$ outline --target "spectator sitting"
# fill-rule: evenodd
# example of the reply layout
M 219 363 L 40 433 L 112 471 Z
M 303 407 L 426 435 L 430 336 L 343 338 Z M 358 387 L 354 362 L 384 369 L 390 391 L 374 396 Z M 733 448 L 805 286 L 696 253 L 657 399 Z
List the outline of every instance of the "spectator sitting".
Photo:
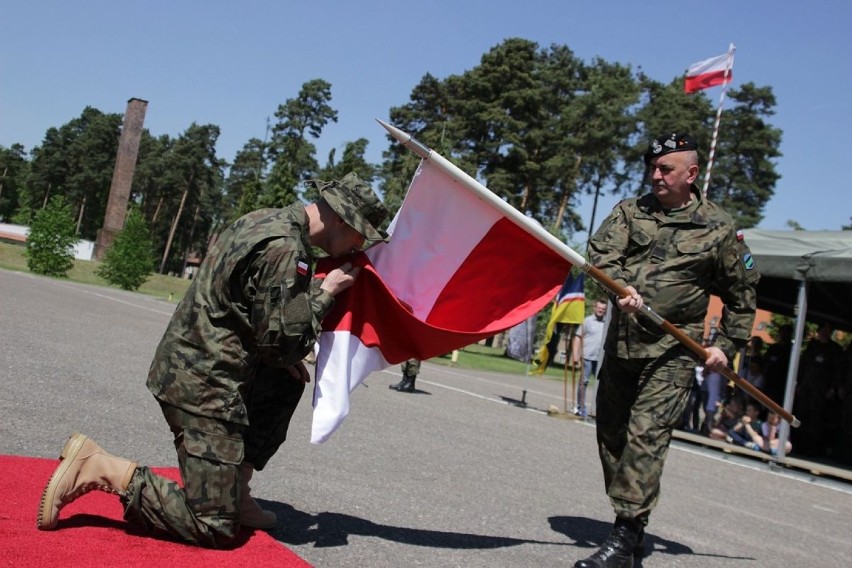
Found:
M 729 399 L 720 409 L 720 411 L 714 421 L 714 424 L 709 433 L 709 437 L 718 440 L 724 440 L 728 437 L 728 432 L 739 422 L 744 412 L 742 399 L 736 396 Z
M 767 419 L 762 425 L 762 439 L 763 437 L 762 447 L 763 451 L 777 457 L 780 442 L 778 435 L 778 429 L 780 422 L 780 418 L 778 414 L 773 412 L 769 412 Z M 792 451 L 792 444 L 788 440 L 785 445 L 785 455 Z
M 746 404 L 745 412 L 737 423 L 729 430 L 726 439 L 729 443 L 745 447 L 754 451 L 760 452 L 763 446 L 762 427 L 762 423 L 759 418 L 760 414 L 760 408 L 756 402 L 751 401 Z

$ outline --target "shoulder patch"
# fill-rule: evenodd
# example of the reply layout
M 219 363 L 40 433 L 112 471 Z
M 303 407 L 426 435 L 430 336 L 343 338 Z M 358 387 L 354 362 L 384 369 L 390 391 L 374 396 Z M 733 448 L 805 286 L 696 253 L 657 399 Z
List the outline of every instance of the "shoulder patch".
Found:
M 748 252 L 744 254 L 743 258 L 743 262 L 746 269 L 747 270 L 752 270 L 754 267 L 754 260 L 752 254 Z

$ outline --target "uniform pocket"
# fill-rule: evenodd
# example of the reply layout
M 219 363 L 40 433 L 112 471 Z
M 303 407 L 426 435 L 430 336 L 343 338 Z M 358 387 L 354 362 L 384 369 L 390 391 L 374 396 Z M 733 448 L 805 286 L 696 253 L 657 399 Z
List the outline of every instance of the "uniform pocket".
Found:
M 205 523 L 216 524 L 217 532 L 221 532 L 226 540 L 232 538 L 234 532 L 237 528 L 239 489 L 238 469 L 244 455 L 242 439 L 227 435 L 207 432 L 193 428 L 186 428 L 183 432 L 183 445 L 179 452 L 185 497 L 194 517 Z
M 184 432 L 183 444 L 187 453 L 192 456 L 214 462 L 235 465 L 242 463 L 244 454 L 244 446 L 242 438 L 228 435 L 207 432 L 194 428 L 186 428 Z

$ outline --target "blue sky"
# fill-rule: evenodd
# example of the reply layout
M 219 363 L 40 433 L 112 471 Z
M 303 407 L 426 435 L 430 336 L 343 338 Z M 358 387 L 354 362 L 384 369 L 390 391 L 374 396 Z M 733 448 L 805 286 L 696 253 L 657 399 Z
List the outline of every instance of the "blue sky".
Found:
M 331 150 L 363 136 L 371 141 L 366 156 L 377 163 L 389 143 L 375 118 L 387 119 L 389 108 L 406 103 L 412 89 L 427 72 L 441 78 L 473 68 L 486 51 L 510 37 L 522 37 L 546 46 L 563 43 L 586 62 L 597 56 L 639 68 L 663 83 L 683 74 L 691 63 L 724 53 L 732 41 L 737 46 L 733 87 L 749 81 L 773 87 L 778 104 L 771 124 L 783 130 L 782 157 L 776 162 L 781 179 L 759 228 L 784 230 L 791 218 L 809 230 L 836 230 L 849 223 L 852 210 L 846 172 L 840 166 L 848 160 L 852 127 L 852 1 L 781 2 L 765 0 L 701 2 L 685 1 L 628 2 L 552 0 L 516 2 L 502 0 L 396 1 L 162 1 L 132 2 L 94 0 L 81 2 L 31 0 L 5 3 L 0 19 L 0 144 L 22 143 L 28 150 L 42 142 L 45 131 L 78 117 L 87 104 L 105 112 L 123 113 L 131 96 L 149 101 L 144 125 L 155 135 L 179 136 L 193 121 L 221 126 L 218 154 L 229 161 L 250 137 L 264 137 L 266 120 L 309 79 L 323 78 L 332 84 L 333 105 L 339 112 L 339 122 L 329 125 L 316 143 L 320 164 Z M 577 210 L 588 224 L 592 205 L 589 197 Z M 705 91 L 717 105 L 719 87 Z M 607 212 L 616 201 L 606 198 L 601 208 Z

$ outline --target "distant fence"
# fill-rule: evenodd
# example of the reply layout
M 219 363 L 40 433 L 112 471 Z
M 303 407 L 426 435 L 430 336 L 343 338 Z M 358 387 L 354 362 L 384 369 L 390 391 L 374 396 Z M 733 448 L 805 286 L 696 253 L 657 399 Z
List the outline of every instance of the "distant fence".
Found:
M 0 240 L 11 241 L 13 242 L 26 243 L 29 231 L 29 227 L 4 223 L 0 223 Z M 94 249 L 94 242 L 86 240 L 80 240 L 74 246 L 74 254 L 76 259 L 85 260 L 92 260 Z

